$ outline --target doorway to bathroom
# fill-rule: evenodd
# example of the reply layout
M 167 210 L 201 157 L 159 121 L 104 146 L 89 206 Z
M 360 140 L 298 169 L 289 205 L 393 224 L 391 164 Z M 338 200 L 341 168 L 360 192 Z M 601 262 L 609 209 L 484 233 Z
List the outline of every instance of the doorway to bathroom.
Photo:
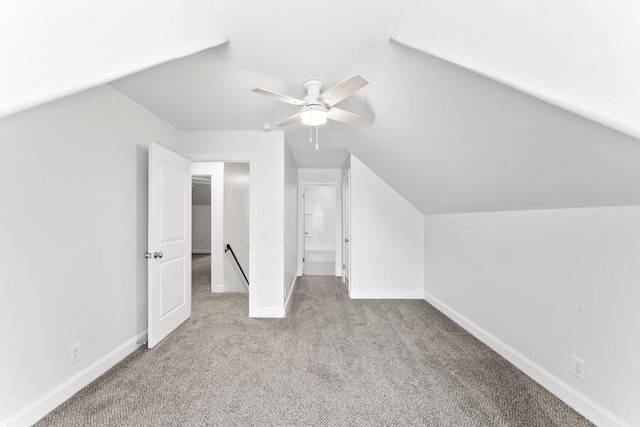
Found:
M 336 186 L 310 185 L 303 187 L 303 201 L 302 205 L 304 214 L 303 227 L 303 275 L 335 275 L 336 251 Z

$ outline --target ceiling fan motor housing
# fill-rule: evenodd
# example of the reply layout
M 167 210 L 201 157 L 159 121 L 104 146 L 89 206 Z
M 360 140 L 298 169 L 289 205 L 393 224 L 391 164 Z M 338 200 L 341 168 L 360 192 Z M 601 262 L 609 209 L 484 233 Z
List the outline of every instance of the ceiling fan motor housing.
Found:
M 318 98 L 324 84 L 319 80 L 313 79 L 314 80 L 309 80 L 304 83 L 304 87 L 308 95 L 303 98 L 305 105 L 301 111 L 301 120 L 305 125 L 316 126 L 326 123 L 327 119 L 328 111 L 324 104 L 319 101 Z

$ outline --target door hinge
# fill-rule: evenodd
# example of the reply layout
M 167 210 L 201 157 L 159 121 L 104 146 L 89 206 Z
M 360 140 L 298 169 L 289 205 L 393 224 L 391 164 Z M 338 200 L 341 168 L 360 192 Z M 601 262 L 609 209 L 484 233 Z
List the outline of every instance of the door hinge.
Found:
M 305 258 L 303 256 L 302 261 L 305 262 Z

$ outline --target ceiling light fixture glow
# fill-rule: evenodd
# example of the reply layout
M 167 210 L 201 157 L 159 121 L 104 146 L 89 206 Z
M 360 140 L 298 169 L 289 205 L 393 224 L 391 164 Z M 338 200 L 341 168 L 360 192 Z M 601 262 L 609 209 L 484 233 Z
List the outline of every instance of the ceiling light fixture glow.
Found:
M 310 126 L 317 126 L 327 123 L 328 111 L 323 105 L 317 104 L 306 105 L 306 106 L 302 108 L 301 115 L 301 120 L 303 124 Z

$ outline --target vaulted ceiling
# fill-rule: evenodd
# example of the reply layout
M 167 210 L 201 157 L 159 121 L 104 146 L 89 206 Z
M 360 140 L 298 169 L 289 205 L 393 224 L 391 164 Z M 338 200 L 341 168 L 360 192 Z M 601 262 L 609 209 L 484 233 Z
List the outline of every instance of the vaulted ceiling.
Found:
M 302 84 L 307 80 L 319 78 L 327 89 L 358 73 L 373 83 L 389 44 L 391 34 L 403 6 L 403 1 L 380 1 L 374 5 L 365 0 L 327 0 L 319 3 L 295 0 L 281 0 L 270 2 L 215 0 L 215 4 L 230 39 L 229 43 L 180 60 L 170 62 L 112 83 L 114 87 L 182 130 L 260 130 L 263 123 L 276 124 L 298 111 L 298 107 L 273 100 L 249 91 L 258 86 L 293 96 L 300 99 L 306 94 Z M 300 167 L 340 167 L 346 158 L 346 148 L 353 127 L 337 122 L 330 122 L 320 128 L 320 151 L 309 143 L 309 128 L 297 122 L 285 128 L 287 140 Z M 370 124 L 374 118 L 366 101 L 368 91 L 367 87 L 337 106 L 363 116 L 362 125 Z
M 559 208 L 640 204 L 640 55 L 640 6 L 631 0 L 596 2 L 543 0 L 526 4 L 500 0 L 485 3 L 468 0 L 387 0 L 374 3 L 362 0 L 300 1 L 201 0 L 166 4 L 183 4 L 181 11 L 146 0 L 138 0 L 137 11 L 167 9 L 147 17 L 146 27 L 136 27 L 136 20 L 129 16 L 122 28 L 117 13 L 94 13 L 94 24 L 82 23 L 89 42 L 110 54 L 89 56 L 92 61 L 115 58 L 119 50 L 99 31 L 89 32 L 105 21 L 105 27 L 159 36 L 137 38 L 127 55 L 145 60 L 129 63 L 128 73 L 114 65 L 94 85 L 105 81 L 180 130 L 261 130 L 263 122 L 274 124 L 296 112 L 298 108 L 250 92 L 256 85 L 299 98 L 305 95 L 302 84 L 308 79 L 322 79 L 326 89 L 357 73 L 372 83 L 337 106 L 363 116 L 355 126 L 332 122 L 320 127 L 320 150 L 309 144 L 309 128 L 297 122 L 282 130 L 300 168 L 340 168 L 350 151 L 424 213 Z M 62 79 L 87 69 L 72 63 L 55 76 Z M 113 0 L 108 7 L 128 10 L 128 2 Z M 0 43 L 0 57 L 10 47 L 6 37 Z M 168 56 L 147 46 L 169 46 Z M 77 78 L 78 91 L 91 83 Z M 124 47 L 127 37 L 110 35 Z M 64 4 L 81 6 L 80 0 L 65 0 Z M 164 25 L 178 18 L 180 26 Z M 25 0 L 19 4 L 35 4 L 37 0 Z M 9 17 L 0 24 L 13 26 Z M 46 16 L 60 12 L 52 8 Z

